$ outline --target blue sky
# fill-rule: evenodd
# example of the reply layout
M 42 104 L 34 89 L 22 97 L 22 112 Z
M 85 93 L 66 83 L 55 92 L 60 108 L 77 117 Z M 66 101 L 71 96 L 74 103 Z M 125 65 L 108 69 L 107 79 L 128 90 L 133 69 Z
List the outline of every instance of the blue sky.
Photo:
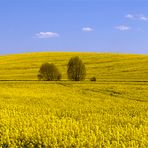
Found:
M 148 0 L 0 0 L 0 54 L 19 53 L 25 52 L 46 51 L 82 51 L 105 52 L 134 53 L 148 54 Z

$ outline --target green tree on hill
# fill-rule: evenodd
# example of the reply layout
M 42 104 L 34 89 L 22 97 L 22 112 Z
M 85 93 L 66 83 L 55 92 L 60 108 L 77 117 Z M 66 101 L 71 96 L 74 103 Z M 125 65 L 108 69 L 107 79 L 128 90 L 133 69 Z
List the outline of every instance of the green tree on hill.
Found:
M 53 63 L 49 64 L 50 63 L 46 63 L 42 64 L 39 71 L 38 78 L 39 80 L 50 81 L 55 81 L 60 80 L 62 75 L 61 74 L 57 68 Z
M 85 80 L 86 74 L 86 69 L 84 64 L 81 59 L 77 56 L 76 57 L 72 57 L 69 61 L 67 66 L 67 70 L 68 78 L 71 80 L 78 81 Z

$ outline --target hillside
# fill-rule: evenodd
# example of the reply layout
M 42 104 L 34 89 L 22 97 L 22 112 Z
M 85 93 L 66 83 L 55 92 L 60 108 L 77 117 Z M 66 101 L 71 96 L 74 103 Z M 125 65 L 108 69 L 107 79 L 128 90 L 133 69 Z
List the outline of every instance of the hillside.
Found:
M 17 147 L 21 148 L 46 147 L 59 147 L 64 148 L 68 147 L 105 148 L 139 148 L 137 147 L 144 148 L 148 147 L 148 142 L 147 138 L 148 132 L 148 82 L 148 55 L 138 55 L 116 54 L 80 53 L 40 53 L 33 53 L 10 55 L 1 56 L 0 60 L 0 132 L 1 136 L 0 141 L 0 147 Z M 40 65 L 45 62 L 54 62 L 59 68 L 63 74 L 64 80 L 67 80 L 66 75 L 66 65 L 71 56 L 80 56 L 86 65 L 87 71 L 87 80 L 83 82 L 59 81 L 54 82 L 40 81 L 1 81 L 4 80 L 37 80 L 36 74 L 37 75 Z M 97 76 L 98 81 L 94 83 L 89 81 L 90 76 Z
M 32 53 L 18 54 L 6 55 L 0 56 L 0 80 L 37 80 L 37 75 L 40 65 L 45 62 L 54 63 L 58 66 L 63 75 L 63 79 L 67 79 L 66 72 L 66 66 L 69 59 L 73 56 L 80 56 L 85 64 L 86 64 L 87 72 L 87 79 L 88 79 L 93 76 L 96 76 L 99 81 L 105 81 L 103 80 L 110 81 L 147 81 L 148 79 L 148 55 L 142 55 L 122 54 L 100 53 L 91 53 L 61 52 L 40 52 L 38 53 Z

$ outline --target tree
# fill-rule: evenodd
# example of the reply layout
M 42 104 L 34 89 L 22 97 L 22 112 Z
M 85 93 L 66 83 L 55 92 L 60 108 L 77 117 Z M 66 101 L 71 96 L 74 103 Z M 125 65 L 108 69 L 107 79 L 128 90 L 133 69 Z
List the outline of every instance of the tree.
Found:
M 53 63 L 49 64 L 50 63 L 46 63 L 42 64 L 39 71 L 38 78 L 40 80 L 51 81 L 55 81 L 60 80 L 62 75 L 61 74 L 57 68 Z
M 76 56 L 77 57 L 72 57 L 69 61 L 67 66 L 67 70 L 68 78 L 71 80 L 78 81 L 85 80 L 86 74 L 86 69 L 84 64 L 80 58 Z

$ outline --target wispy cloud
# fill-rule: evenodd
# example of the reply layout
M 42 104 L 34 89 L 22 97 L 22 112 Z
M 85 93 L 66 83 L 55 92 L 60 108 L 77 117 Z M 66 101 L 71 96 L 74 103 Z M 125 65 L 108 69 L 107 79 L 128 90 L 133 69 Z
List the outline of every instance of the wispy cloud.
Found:
M 132 14 L 128 14 L 124 17 L 131 19 L 135 18 L 134 17 Z
M 36 33 L 35 36 L 36 38 L 40 38 L 43 39 L 48 38 L 59 37 L 59 34 L 54 32 L 38 32 L 40 33 Z
M 129 19 L 135 20 L 148 21 L 148 16 L 146 16 L 142 14 L 135 15 L 131 14 L 128 14 L 124 16 Z
M 144 21 L 148 21 L 148 17 L 144 16 L 141 16 L 140 19 Z
M 122 31 L 126 31 L 131 30 L 131 27 L 130 27 L 126 25 L 118 25 L 120 26 L 116 26 L 115 29 Z
M 93 28 L 89 27 L 84 27 L 83 26 L 82 31 L 87 32 L 92 32 L 93 30 Z

